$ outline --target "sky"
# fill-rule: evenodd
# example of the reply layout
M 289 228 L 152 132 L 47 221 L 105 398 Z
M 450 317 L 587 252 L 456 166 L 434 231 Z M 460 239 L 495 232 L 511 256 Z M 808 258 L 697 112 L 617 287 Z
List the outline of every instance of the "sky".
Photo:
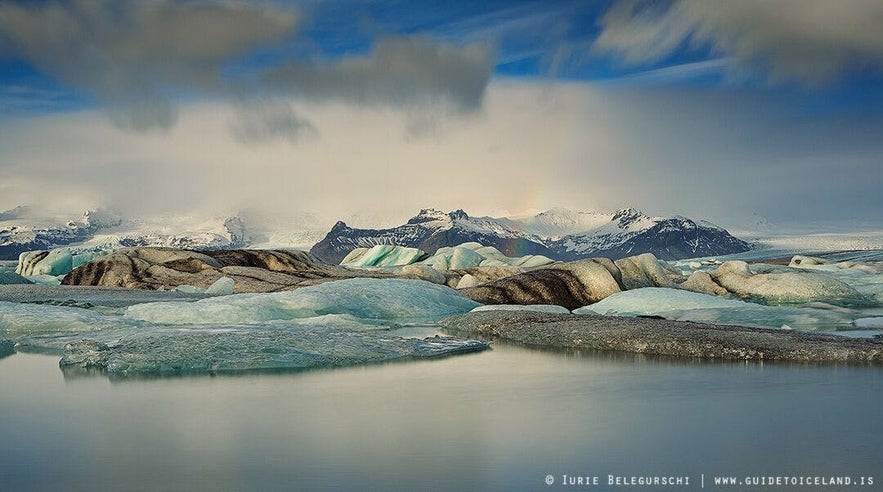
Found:
M 344 217 L 361 227 L 399 224 L 422 208 L 463 209 L 473 215 L 523 215 L 555 207 L 604 211 L 633 206 L 653 215 L 681 214 L 744 230 L 758 223 L 807 229 L 883 229 L 883 35 L 883 1 L 867 0 L 492 1 L 298 1 L 125 0 L 3 1 L 0 5 L 0 212 L 22 205 L 67 214 L 104 206 L 128 216 L 222 216 L 247 212 L 312 218 L 324 224 Z

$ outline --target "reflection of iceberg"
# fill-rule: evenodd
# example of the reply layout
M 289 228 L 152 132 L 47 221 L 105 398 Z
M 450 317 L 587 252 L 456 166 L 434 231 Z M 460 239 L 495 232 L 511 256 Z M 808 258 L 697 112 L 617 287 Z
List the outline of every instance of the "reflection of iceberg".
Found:
M 222 331 L 208 330 L 191 330 L 181 333 L 162 332 L 125 338 L 113 345 L 92 341 L 75 342 L 68 345 L 60 363 L 63 368 L 103 369 L 113 376 L 208 374 L 248 371 L 295 370 L 319 367 L 334 367 L 401 360 L 425 359 L 484 350 L 490 346 L 485 342 L 444 337 L 433 337 L 422 339 L 395 337 L 366 332 L 340 330 L 336 328 L 317 327 L 303 328 L 296 330 L 255 329 Z
M 674 289 L 660 288 L 643 288 L 614 294 L 597 303 L 575 310 L 576 314 L 594 314 L 628 316 L 656 315 L 675 320 L 780 328 L 786 325 L 806 330 L 823 329 L 835 329 L 852 325 L 852 317 L 845 311 L 807 307 L 769 306 Z
M 396 322 L 433 322 L 445 316 L 466 312 L 479 305 L 450 288 L 419 280 L 353 278 L 283 292 L 264 294 L 241 294 L 201 300 L 193 303 L 153 303 L 131 306 L 126 310 L 125 318 L 169 324 L 256 323 L 273 320 L 283 320 L 312 317 L 328 314 L 347 314 L 366 319 L 381 319 Z

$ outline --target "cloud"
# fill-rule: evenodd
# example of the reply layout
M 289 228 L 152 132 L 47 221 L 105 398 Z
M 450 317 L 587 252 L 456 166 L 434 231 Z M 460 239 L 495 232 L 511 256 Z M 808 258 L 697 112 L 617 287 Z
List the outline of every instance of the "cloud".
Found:
M 129 215 L 177 214 L 198 217 L 228 214 L 251 208 L 270 213 L 316 212 L 326 227 L 356 211 L 390 219 L 385 225 L 400 223 L 421 208 L 464 209 L 475 215 L 523 212 L 554 207 L 612 210 L 630 205 L 654 213 L 706 218 L 725 227 L 759 214 L 778 224 L 811 226 L 821 221 L 860 220 L 878 224 L 883 203 L 881 169 L 883 114 L 871 111 L 861 117 L 851 110 L 836 114 L 813 112 L 795 114 L 794 107 L 803 107 L 815 96 L 785 96 L 741 89 L 649 87 L 502 79 L 489 84 L 482 111 L 468 117 L 445 120 L 444 130 L 414 139 L 401 129 L 409 125 L 410 114 L 376 106 L 291 100 L 267 102 L 278 107 L 283 129 L 288 117 L 308 121 L 321 131 L 321 138 L 300 138 L 294 146 L 272 123 L 260 145 L 230 137 L 230 127 L 240 121 L 242 106 L 212 100 L 182 104 L 178 123 L 165 134 L 133 134 L 112 126 L 93 110 L 44 117 L 29 116 L 0 124 L 0 211 L 21 204 L 42 204 L 75 212 L 103 205 Z M 277 111 L 266 110 L 271 122 Z M 363 221 L 360 226 L 382 225 Z
M 77 0 L 33 5 L 6 3 L 0 6 L 0 29 L 18 56 L 26 60 L 41 71 L 66 85 L 87 93 L 110 107 L 116 123 L 125 128 L 140 130 L 169 126 L 175 119 L 175 111 L 170 99 L 176 91 L 215 89 L 221 84 L 221 71 L 225 64 L 263 45 L 278 42 L 292 32 L 296 19 L 292 13 L 240 3 L 176 2 L 161 0 L 148 2 L 97 0 Z
M 369 56 L 348 58 L 332 63 L 305 64 L 291 63 L 267 74 L 267 80 L 281 91 L 315 100 L 341 100 L 375 106 L 399 106 L 435 104 L 446 105 L 459 112 L 470 112 L 479 108 L 493 68 L 493 60 L 489 49 L 479 46 L 460 47 L 455 45 L 435 44 L 418 37 L 397 37 L 378 40 Z
M 250 104 L 241 109 L 236 121 L 230 126 L 235 137 L 244 143 L 260 143 L 280 139 L 296 142 L 304 137 L 318 134 L 316 127 L 308 120 L 298 116 L 290 103 L 276 100 Z
M 490 50 L 481 47 L 438 44 L 420 37 L 400 37 L 377 40 L 368 55 L 348 54 L 329 61 L 306 62 L 297 58 L 311 42 L 297 27 L 300 20 L 295 13 L 263 2 L 199 1 L 76 0 L 35 4 L 6 2 L 0 5 L 0 44 L 6 39 L 6 50 L 67 87 L 89 96 L 108 111 L 113 122 L 120 128 L 133 131 L 168 130 L 177 120 L 180 101 L 194 96 L 236 100 L 263 100 L 272 94 L 324 101 L 344 101 L 394 108 L 428 105 L 458 112 L 470 112 L 479 108 L 494 64 Z M 253 138 L 309 128 L 309 124 L 295 117 L 258 111 L 233 131 L 238 138 Z M 272 48 L 274 55 L 257 62 L 249 56 L 266 46 Z
M 835 78 L 845 69 L 870 67 L 879 70 L 883 69 L 883 8 L 883 3 L 873 0 L 845 0 L 837 2 L 826 0 L 781 0 L 773 3 L 763 0 L 717 1 L 695 0 L 677 0 L 665 6 L 632 0 L 621 0 L 610 8 L 601 20 L 602 31 L 592 47 L 598 52 L 615 54 L 628 64 L 656 62 L 672 54 L 685 44 L 700 47 L 708 46 L 717 53 L 737 61 L 745 68 L 764 66 L 772 80 L 790 80 L 814 86 Z

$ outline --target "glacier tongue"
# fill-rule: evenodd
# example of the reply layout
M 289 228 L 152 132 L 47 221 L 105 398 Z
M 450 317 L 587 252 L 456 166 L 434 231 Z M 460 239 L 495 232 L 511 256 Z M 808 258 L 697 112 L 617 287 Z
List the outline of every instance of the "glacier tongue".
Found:
M 425 359 L 484 350 L 490 347 L 487 342 L 435 336 L 423 339 L 382 336 L 371 333 L 316 326 L 294 330 L 253 329 L 212 332 L 193 330 L 183 333 L 170 334 L 166 332 L 152 333 L 125 338 L 112 345 L 92 340 L 74 342 L 67 345 L 60 364 L 64 370 L 89 369 L 105 370 L 111 377 L 155 376 L 226 373 L 248 371 L 300 370 L 318 367 L 334 367 L 402 360 Z

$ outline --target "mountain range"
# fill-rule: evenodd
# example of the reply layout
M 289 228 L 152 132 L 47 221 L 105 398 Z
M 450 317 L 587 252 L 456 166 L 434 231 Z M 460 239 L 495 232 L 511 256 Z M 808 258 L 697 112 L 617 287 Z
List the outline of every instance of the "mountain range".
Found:
M 413 247 L 432 254 L 439 248 L 469 242 L 495 247 L 508 256 L 543 255 L 553 259 L 567 261 L 590 257 L 605 257 L 616 259 L 648 252 L 666 260 L 729 254 L 750 250 L 750 245 L 728 233 L 725 229 L 705 221 L 697 221 L 682 216 L 651 217 L 631 207 L 611 213 L 595 212 L 576 212 L 563 209 L 553 209 L 534 216 L 505 218 L 471 217 L 461 209 L 448 213 L 426 208 L 402 225 L 387 229 L 353 229 L 342 222 L 337 222 L 325 237 L 310 249 L 313 254 L 331 263 L 339 263 L 352 249 L 383 244 Z
M 631 208 L 609 213 L 554 209 L 531 216 L 497 218 L 491 217 L 472 217 L 462 210 L 447 213 L 432 209 L 425 209 L 402 225 L 385 229 L 359 229 L 338 221 L 326 235 L 313 223 L 304 219 L 275 224 L 248 215 L 202 220 L 191 217 L 165 217 L 151 221 L 128 219 L 110 211 L 100 210 L 88 211 L 74 220 L 46 219 L 26 206 L 0 212 L 0 260 L 15 260 L 21 252 L 66 247 L 79 251 L 109 250 L 123 247 L 164 246 L 188 249 L 222 249 L 252 247 L 312 247 L 311 252 L 323 259 L 335 264 L 355 248 L 384 244 L 416 247 L 430 254 L 443 247 L 472 242 L 495 247 L 508 256 L 541 255 L 564 261 L 597 256 L 617 258 L 650 252 L 665 260 L 728 254 L 749 250 L 749 244 L 730 235 L 726 230 L 710 223 L 681 217 L 651 217 Z

